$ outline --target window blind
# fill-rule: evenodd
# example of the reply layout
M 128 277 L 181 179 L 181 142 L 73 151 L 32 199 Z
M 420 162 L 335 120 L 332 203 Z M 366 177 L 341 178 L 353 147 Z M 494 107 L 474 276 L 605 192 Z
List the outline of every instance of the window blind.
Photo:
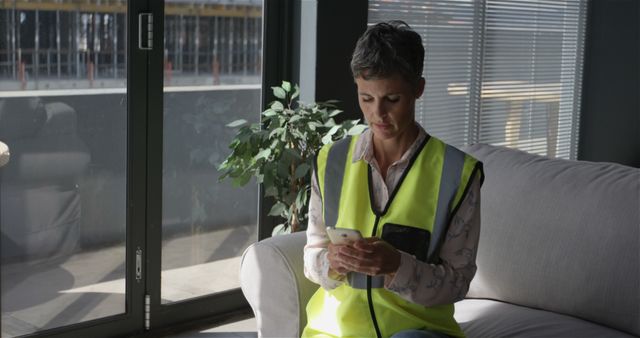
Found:
M 575 159 L 577 155 L 578 132 L 586 2 L 577 0 L 556 1 L 534 0 L 509 1 L 435 0 L 410 1 L 406 0 L 369 0 L 369 26 L 381 21 L 398 19 L 406 22 L 422 36 L 425 47 L 425 60 L 424 75 L 427 83 L 424 96 L 416 104 L 416 119 L 433 135 L 456 147 L 479 142 L 506 146 L 546 156 Z

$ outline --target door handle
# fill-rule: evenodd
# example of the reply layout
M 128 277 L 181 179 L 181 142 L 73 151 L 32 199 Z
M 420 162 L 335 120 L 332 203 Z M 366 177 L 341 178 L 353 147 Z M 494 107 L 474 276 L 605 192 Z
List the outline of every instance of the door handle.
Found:
M 153 13 L 140 13 L 138 16 L 138 46 L 140 50 L 151 50 L 153 47 Z

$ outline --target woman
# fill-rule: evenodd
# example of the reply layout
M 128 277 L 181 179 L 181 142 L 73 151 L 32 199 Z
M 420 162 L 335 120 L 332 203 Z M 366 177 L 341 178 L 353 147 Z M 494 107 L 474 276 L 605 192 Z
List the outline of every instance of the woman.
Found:
M 415 103 L 425 89 L 425 80 L 422 76 L 424 50 L 420 36 L 402 21 L 392 21 L 371 26 L 358 41 L 352 57 L 351 66 L 359 97 L 359 105 L 370 128 L 361 135 L 337 142 L 322 149 L 317 158 L 309 212 L 310 216 L 304 253 L 305 276 L 321 286 L 311 299 L 307 307 L 308 322 L 302 336 L 379 337 L 432 337 L 465 336 L 453 317 L 453 302 L 463 299 L 476 270 L 475 260 L 480 226 L 480 188 L 483 177 L 481 165 L 477 160 L 431 136 L 415 120 Z M 326 227 L 358 229 L 365 238 L 348 244 L 339 245 L 330 243 L 326 233 Z

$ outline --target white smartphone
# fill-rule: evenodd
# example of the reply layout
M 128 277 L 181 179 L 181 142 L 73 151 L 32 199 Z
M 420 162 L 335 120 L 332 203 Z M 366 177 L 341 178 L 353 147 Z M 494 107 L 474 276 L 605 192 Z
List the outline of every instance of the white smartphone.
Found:
M 348 244 L 363 238 L 361 234 L 358 230 L 341 228 L 335 228 L 327 227 L 326 230 L 329 238 L 332 243 L 337 245 Z

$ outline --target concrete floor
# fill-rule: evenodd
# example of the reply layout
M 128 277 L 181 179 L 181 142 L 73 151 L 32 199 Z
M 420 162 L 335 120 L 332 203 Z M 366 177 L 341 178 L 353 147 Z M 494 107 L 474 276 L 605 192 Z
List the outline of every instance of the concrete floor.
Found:
M 2 303 L 1 337 L 13 337 L 30 333 L 43 329 L 52 328 L 123 313 L 125 309 L 125 250 L 121 245 L 92 251 L 84 251 L 68 257 L 2 265 L 1 283 L 2 287 Z M 256 225 L 248 225 L 168 239 L 163 242 L 161 297 L 163 304 L 239 287 L 238 277 L 241 255 L 245 248 L 257 239 Z M 228 328 L 213 328 L 218 331 L 203 331 L 197 334 L 218 333 L 222 330 L 238 330 L 237 332 L 255 332 L 255 324 L 242 322 Z

